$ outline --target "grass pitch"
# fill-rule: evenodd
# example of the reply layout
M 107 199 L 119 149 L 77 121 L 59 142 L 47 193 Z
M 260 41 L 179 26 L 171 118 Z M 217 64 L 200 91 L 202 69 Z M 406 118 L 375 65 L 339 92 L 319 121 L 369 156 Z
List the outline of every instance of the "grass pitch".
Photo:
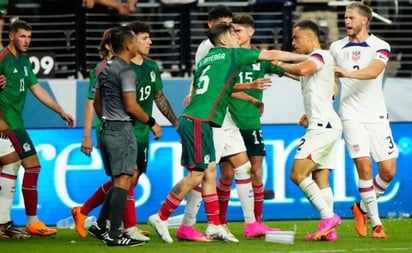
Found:
M 280 228 L 283 230 L 293 230 L 296 224 L 297 231 L 293 245 L 289 245 L 266 242 L 265 238 L 247 239 L 243 238 L 243 223 L 237 222 L 231 222 L 229 225 L 232 232 L 241 240 L 237 244 L 215 241 L 207 243 L 187 242 L 181 242 L 176 240 L 175 234 L 176 230 L 172 229 L 170 231 L 175 241 L 172 245 L 164 243 L 158 239 L 153 229 L 146 225 L 138 225 L 142 229 L 147 230 L 152 232 L 151 241 L 143 246 L 135 247 L 108 247 L 101 242 L 89 236 L 85 239 L 80 239 L 74 230 L 59 230 L 58 234 L 54 237 L 46 238 L 34 237 L 24 240 L 0 239 L 0 252 L 5 253 L 46 253 L 50 252 L 57 253 L 111 253 L 130 252 L 153 253 L 216 253 L 220 252 L 231 253 L 305 253 L 320 252 L 324 253 L 349 252 L 389 252 L 394 253 L 399 252 L 403 253 L 412 252 L 412 219 L 387 219 L 383 221 L 388 238 L 384 240 L 379 240 L 370 238 L 361 238 L 357 236 L 353 228 L 353 220 L 343 220 L 341 225 L 337 229 L 339 237 L 338 241 L 332 242 L 308 242 L 303 239 L 304 235 L 313 232 L 317 227 L 319 221 L 308 221 L 304 220 L 294 221 L 268 221 L 264 223 L 270 226 Z M 207 224 L 202 223 L 195 226 L 201 231 L 205 230 Z

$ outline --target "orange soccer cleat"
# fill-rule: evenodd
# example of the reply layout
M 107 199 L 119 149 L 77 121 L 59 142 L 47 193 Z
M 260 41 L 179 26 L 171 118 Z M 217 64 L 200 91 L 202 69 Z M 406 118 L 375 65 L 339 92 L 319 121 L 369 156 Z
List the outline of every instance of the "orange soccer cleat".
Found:
M 57 230 L 56 229 L 48 228 L 44 223 L 40 221 L 36 221 L 36 222 L 26 225 L 26 230 L 29 234 L 33 235 L 44 236 L 52 236 L 57 234 Z
M 355 229 L 359 236 L 364 237 L 368 236 L 367 235 L 367 214 L 363 213 L 361 209 L 360 208 L 358 203 L 354 203 L 351 208 L 354 216 L 355 221 L 354 224 Z

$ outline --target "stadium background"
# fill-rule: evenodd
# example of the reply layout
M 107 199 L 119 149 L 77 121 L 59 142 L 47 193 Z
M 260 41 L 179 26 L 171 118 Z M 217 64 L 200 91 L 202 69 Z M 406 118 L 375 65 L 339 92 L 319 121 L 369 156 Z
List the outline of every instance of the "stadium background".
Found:
M 83 202 L 106 179 L 98 152 L 94 152 L 90 158 L 83 155 L 79 150 L 82 138 L 83 114 L 87 88 L 87 74 L 98 60 L 96 48 L 103 30 L 108 27 L 135 19 L 146 20 L 152 26 L 153 49 L 150 56 L 158 61 L 170 78 L 164 78 L 165 92 L 177 114 L 183 110 L 182 101 L 187 92 L 193 65 L 194 51 L 204 36 L 207 10 L 216 3 L 204 0 L 194 9 L 178 8 L 187 15 L 175 12 L 167 14 L 173 17 L 186 17 L 191 21 L 176 19 L 171 27 L 160 18 L 159 5 L 156 1 L 139 1 L 138 13 L 122 18 L 112 11 L 96 10 L 86 12 L 84 8 L 73 6 L 65 1 L 41 0 L 14 0 L 5 20 L 16 15 L 32 24 L 34 29 L 30 53 L 33 65 L 43 85 L 65 109 L 76 117 L 76 129 L 67 129 L 58 116 L 46 109 L 29 94 L 24 117 L 39 153 L 42 169 L 39 180 L 39 217 L 50 225 L 70 215 L 70 208 Z M 412 178 L 408 175 L 412 158 L 412 103 L 410 99 L 412 92 L 409 45 L 412 38 L 410 17 L 403 11 L 411 11 L 409 1 L 381 1 L 374 11 L 386 19 L 375 19 L 371 25 L 372 31 L 392 43 L 392 57 L 386 73 L 384 89 L 395 139 L 401 151 L 398 161 L 398 173 L 388 191 L 380 200 L 382 217 L 392 213 L 412 213 L 412 201 L 409 196 Z M 297 188 L 289 179 L 289 171 L 296 145 L 304 130 L 295 124 L 303 111 L 301 101 L 299 85 L 293 81 L 274 77 L 274 85 L 265 94 L 265 113 L 263 118 L 265 142 L 268 153 L 264 165 L 264 181 L 267 189 L 275 190 L 275 198 L 266 200 L 264 210 L 264 219 L 304 219 L 317 218 L 317 214 Z M 183 176 L 184 171 L 179 164 L 180 146 L 177 134 L 156 111 L 155 116 L 165 126 L 163 139 L 150 143 L 149 170 L 136 189 L 136 205 L 138 209 L 138 222 L 145 222 L 148 216 L 157 210 L 172 185 Z M 351 216 L 349 206 L 357 199 L 356 174 L 352 161 L 348 156 L 342 140 L 338 164 L 332 180 L 332 186 L 335 196 L 337 213 L 346 219 Z M 249 12 L 255 16 L 269 14 L 274 19 L 261 21 L 276 23 L 270 38 L 278 48 L 289 49 L 290 41 L 290 26 L 299 15 L 298 7 L 313 4 L 305 2 L 285 2 L 282 11 L 262 13 Z M 17 225 L 25 224 L 24 207 L 21 193 L 19 189 L 12 210 L 12 216 Z M 339 2 L 321 2 L 315 4 L 337 14 L 338 27 L 342 27 L 343 8 Z M 235 189 L 230 196 L 229 220 L 241 220 L 242 216 Z M 234 11 L 248 12 L 253 10 L 253 1 L 227 1 Z M 324 43 L 328 43 L 331 26 L 324 26 Z M 6 23 L 2 44 L 7 45 L 7 25 Z M 201 211 L 198 219 L 206 220 Z M 180 207 L 176 214 L 181 214 L 184 208 Z M 51 16 L 49 9 L 55 10 Z M 338 29 L 339 36 L 344 31 Z M 386 23 L 388 18 L 391 24 Z

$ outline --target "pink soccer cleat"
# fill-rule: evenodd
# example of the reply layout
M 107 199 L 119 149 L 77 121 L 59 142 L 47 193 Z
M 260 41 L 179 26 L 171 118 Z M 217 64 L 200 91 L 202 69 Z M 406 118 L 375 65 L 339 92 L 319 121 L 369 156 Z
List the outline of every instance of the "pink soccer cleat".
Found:
M 321 219 L 320 223 L 316 232 L 313 233 L 305 236 L 305 238 L 308 242 L 309 241 L 319 240 L 323 237 L 321 236 L 325 236 L 341 223 L 341 219 L 338 215 L 334 214 L 331 218 L 325 218 Z
M 327 235 L 321 237 L 321 241 L 336 241 L 338 238 L 337 232 L 334 230 L 330 231 Z
M 176 236 L 178 240 L 186 241 L 205 242 L 211 242 L 212 240 L 208 238 L 203 234 L 195 229 L 194 227 L 190 226 L 181 225 L 178 229 L 176 233 Z
M 244 228 L 244 236 L 249 239 L 252 238 L 261 237 L 266 235 L 266 232 L 270 231 L 268 227 L 257 222 L 252 222 L 254 223 L 246 223 L 245 227 Z

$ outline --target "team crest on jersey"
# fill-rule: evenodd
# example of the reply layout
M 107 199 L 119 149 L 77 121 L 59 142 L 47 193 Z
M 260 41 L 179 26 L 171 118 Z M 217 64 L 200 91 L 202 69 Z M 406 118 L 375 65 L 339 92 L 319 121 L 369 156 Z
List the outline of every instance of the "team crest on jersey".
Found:
M 359 60 L 360 58 L 361 52 L 359 51 L 352 51 L 352 60 L 355 62 Z
M 18 69 L 17 71 L 16 67 L 13 71 L 13 73 L 18 73 Z
M 155 82 L 156 80 L 156 75 L 154 71 L 151 71 L 150 74 L 151 82 Z
M 25 142 L 22 147 L 23 147 L 24 151 L 26 152 L 31 151 L 31 145 L 29 143 Z
M 257 63 L 253 64 L 252 63 L 252 67 L 253 71 L 260 71 L 261 67 L 260 62 Z
M 204 163 L 207 164 L 210 162 L 210 156 L 209 155 L 205 155 L 204 158 Z

